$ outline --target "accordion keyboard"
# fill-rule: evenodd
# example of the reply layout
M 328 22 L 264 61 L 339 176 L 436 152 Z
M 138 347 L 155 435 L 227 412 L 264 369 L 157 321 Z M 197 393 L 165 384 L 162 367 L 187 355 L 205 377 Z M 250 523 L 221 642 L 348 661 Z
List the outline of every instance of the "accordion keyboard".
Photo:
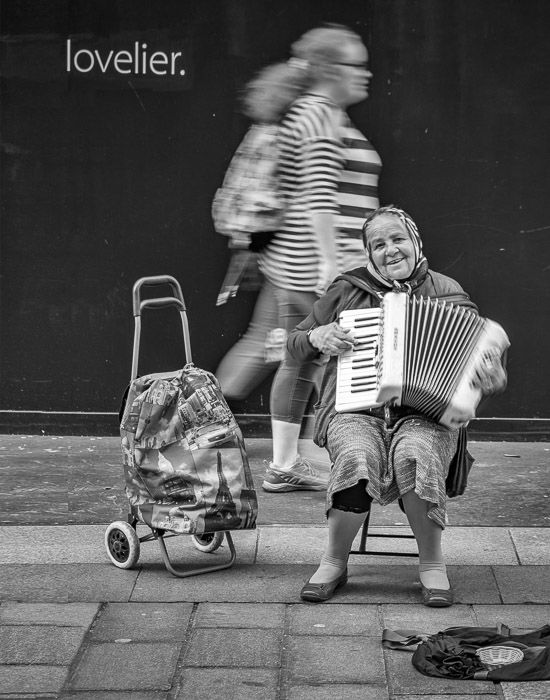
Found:
M 339 325 L 343 328 L 350 331 L 358 343 L 338 357 L 338 365 L 335 409 L 340 412 L 350 411 L 380 405 L 377 401 L 378 388 L 377 384 L 378 366 L 377 362 L 379 338 L 380 307 L 371 309 L 342 311 L 339 318 Z

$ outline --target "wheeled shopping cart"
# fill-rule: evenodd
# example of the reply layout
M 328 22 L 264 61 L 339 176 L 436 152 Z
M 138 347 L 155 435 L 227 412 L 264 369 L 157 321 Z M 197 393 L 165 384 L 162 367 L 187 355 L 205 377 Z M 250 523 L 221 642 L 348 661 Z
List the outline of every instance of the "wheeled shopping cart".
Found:
M 130 507 L 126 521 L 113 521 L 105 531 L 105 546 L 111 562 L 119 568 L 130 569 L 138 563 L 141 543 L 157 540 L 166 569 L 175 576 L 184 577 L 230 568 L 237 557 L 230 530 L 255 528 L 257 501 L 242 434 L 212 374 L 193 366 L 187 312 L 180 284 L 173 276 L 161 275 L 137 279 L 133 289 L 134 332 L 131 379 L 121 410 L 121 442 L 124 466 L 125 488 Z M 182 369 L 138 377 L 142 315 L 144 310 L 174 307 L 180 316 L 186 362 Z M 205 554 L 215 552 L 226 539 L 230 554 L 223 561 L 185 570 L 176 569 L 170 559 L 164 539 L 183 534 L 190 535 L 194 547 Z M 170 295 L 142 299 L 142 288 L 147 287 L 169 287 Z M 145 535 L 138 537 L 137 526 L 141 523 L 149 529 Z

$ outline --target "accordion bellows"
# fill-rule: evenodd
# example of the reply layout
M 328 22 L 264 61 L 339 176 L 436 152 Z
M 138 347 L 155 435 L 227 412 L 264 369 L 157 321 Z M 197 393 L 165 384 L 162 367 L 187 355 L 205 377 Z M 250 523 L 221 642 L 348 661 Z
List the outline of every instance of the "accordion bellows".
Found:
M 485 362 L 490 362 L 494 354 L 501 355 L 510 344 L 506 333 L 498 323 L 482 317 L 469 309 L 440 300 L 425 298 L 411 298 L 404 293 L 389 292 L 384 296 L 381 308 L 343 311 L 339 318 L 339 324 L 352 332 L 359 343 L 338 357 L 338 365 L 335 408 L 339 412 L 357 411 L 387 404 L 405 405 L 415 409 L 449 428 L 456 429 L 465 425 L 473 418 L 482 394 L 480 389 L 473 386 L 472 380 L 477 369 Z

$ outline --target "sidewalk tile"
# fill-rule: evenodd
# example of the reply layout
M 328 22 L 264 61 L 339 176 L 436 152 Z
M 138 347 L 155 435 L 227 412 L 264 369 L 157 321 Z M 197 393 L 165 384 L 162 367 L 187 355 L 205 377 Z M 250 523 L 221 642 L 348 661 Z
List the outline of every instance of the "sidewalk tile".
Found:
M 472 694 L 462 693 L 454 694 L 436 694 L 430 693 L 429 695 L 423 694 L 411 694 L 407 693 L 403 696 L 405 700 L 491 700 L 491 698 L 495 698 L 495 692 L 492 688 L 486 691 L 478 692 L 473 691 Z M 400 695 L 394 695 L 395 699 L 399 700 Z M 526 698 L 522 700 L 530 700 L 530 698 Z
M 99 608 L 99 603 L 24 603 L 4 602 L 0 607 L 0 623 L 4 624 L 19 625 L 31 624 L 36 625 L 48 625 L 76 627 L 80 626 L 89 627 L 96 615 Z
M 79 564 L 65 566 L 67 578 L 66 583 L 69 602 L 77 601 L 84 602 L 125 602 L 129 599 L 139 573 L 139 569 L 130 570 L 120 569 L 110 564 Z
M 379 637 L 381 633 L 377 606 L 371 605 L 316 605 L 297 604 L 289 606 L 288 610 L 289 626 L 289 633 L 294 636 L 299 635 L 331 636 L 336 635 L 359 635 Z
M 550 565 L 550 528 L 511 528 L 511 535 L 517 550 L 520 562 L 524 565 Z
M 0 665 L 0 689 L 3 696 L 13 697 L 17 694 L 28 693 L 59 693 L 63 686 L 69 669 L 64 666 L 30 665 L 24 665 Z
M 495 685 L 491 681 L 456 680 L 426 676 L 415 669 L 411 661 L 412 653 L 396 650 L 384 650 L 390 695 L 404 695 L 408 698 L 414 694 L 431 698 L 439 696 L 451 695 L 455 698 L 455 695 L 484 694 L 496 695 Z
M 518 560 L 509 530 L 505 528 L 489 527 L 449 527 L 444 530 L 442 541 L 443 550 L 447 564 L 474 565 L 489 565 L 493 564 L 506 565 L 518 565 Z
M 0 579 L 0 600 L 24 602 L 57 603 L 68 603 L 67 586 L 67 573 L 64 567 L 53 565 L 32 565 L 14 564 L 2 566 L 2 575 Z
M 223 698 L 223 700 L 273 700 L 277 699 L 278 670 L 255 668 L 241 668 L 237 669 L 225 668 L 221 669 L 215 668 L 185 668 L 180 681 L 180 687 L 175 700 L 203 700 L 207 698 Z
M 355 602 L 359 603 L 406 604 L 421 604 L 421 589 L 417 568 L 405 565 L 385 566 L 374 566 L 350 567 L 348 583 L 338 591 L 330 603 L 337 602 L 342 603 Z M 455 591 L 456 602 L 464 604 L 478 603 L 497 604 L 501 602 L 495 579 L 490 566 L 449 566 L 447 569 L 450 581 Z
M 382 564 L 370 566 L 366 564 L 358 566 L 351 564 L 348 568 L 349 575 L 347 584 L 337 591 L 335 596 L 329 603 L 357 603 L 361 604 L 396 603 L 414 603 L 419 602 L 420 589 L 417 583 L 417 568 L 406 565 L 388 565 Z
M 257 560 L 257 564 L 318 564 L 326 545 L 327 529 L 323 527 L 260 527 L 259 534 Z
M 103 541 L 105 527 L 101 525 L 81 526 L 76 525 L 54 526 L 14 526 L 0 527 L 0 564 L 69 564 L 93 562 L 104 563 L 108 561 Z
M 506 605 L 492 606 L 474 605 L 473 609 L 477 619 L 476 625 L 481 626 L 495 626 L 500 623 L 513 627 L 528 629 L 536 629 L 541 627 L 545 624 L 550 624 L 550 604 L 544 605 Z
M 375 553 L 367 554 L 353 554 L 351 561 L 356 564 L 363 563 L 370 565 L 384 565 L 395 564 L 418 565 L 418 549 L 415 539 L 408 536 L 413 534 L 408 526 L 403 527 L 375 525 L 371 520 L 364 549 Z M 361 546 L 361 530 L 352 545 L 352 550 L 359 551 Z M 385 555 L 377 556 L 376 552 L 393 552 L 396 556 Z M 415 556 L 402 556 L 403 552 L 417 555 Z M 378 511 L 373 512 L 373 519 Z
M 280 664 L 280 649 L 282 633 L 278 631 L 258 629 L 203 629 L 194 630 L 183 662 L 184 666 L 216 667 L 223 666 L 244 667 L 277 668 Z
M 287 696 L 288 700 L 383 700 L 388 700 L 388 692 L 384 685 L 372 684 L 327 684 L 321 685 L 316 684 L 306 685 L 293 685 L 288 691 Z M 423 700 L 429 700 L 425 696 Z
M 2 625 L 0 629 L 0 664 L 21 664 L 28 663 L 44 665 L 70 665 L 84 638 L 85 630 L 79 627 L 58 627 L 51 625 L 27 625 L 23 626 L 19 625 L 10 626 Z
M 501 600 L 498 587 L 491 567 L 478 565 L 476 566 L 449 566 L 447 570 L 449 578 L 455 592 L 455 602 L 459 604 L 500 604 Z M 508 566 L 503 568 L 508 570 L 512 570 L 522 568 L 517 566 Z
M 244 565 L 237 563 L 231 568 L 207 574 L 180 579 L 158 570 L 145 569 L 141 572 L 131 596 L 133 602 L 148 601 L 175 601 L 248 603 L 271 603 L 298 602 L 301 588 L 314 569 L 310 566 L 290 565 Z
M 392 630 L 403 629 L 432 634 L 452 626 L 474 626 L 477 622 L 471 606 L 461 605 L 455 605 L 449 608 L 431 608 L 421 605 L 390 605 L 383 605 L 381 610 L 384 627 Z
M 545 566 L 493 567 L 503 603 L 530 603 L 545 604 L 550 602 L 550 566 Z
M 120 601 L 129 600 L 139 570 L 122 570 L 110 565 L 77 564 L 51 565 L 27 564 L 2 565 L 2 576 L 0 580 L 0 600 L 40 603 L 60 603 L 75 602 L 82 603 L 107 601 L 111 600 Z
M 71 690 L 144 690 L 151 689 L 166 690 L 170 689 L 179 653 L 179 644 L 157 643 L 103 644 L 92 644 L 85 649 L 70 683 Z
M 107 524 L 81 525 L 77 524 L 57 526 L 8 526 L 0 527 L 0 564 L 75 564 L 110 563 L 105 547 L 104 540 Z M 200 564 L 204 565 L 205 560 L 213 556 L 200 552 L 193 544 L 193 538 L 186 536 L 170 537 L 165 539 L 169 555 L 175 566 L 186 564 L 196 566 Z M 250 564 L 254 562 L 258 532 L 249 530 L 232 533 L 239 561 Z M 151 541 L 140 546 L 139 566 L 161 563 L 162 558 L 158 543 Z M 138 524 L 137 532 L 140 537 L 151 532 L 146 526 Z M 219 554 L 225 554 L 227 548 L 222 546 Z
M 548 700 L 550 697 L 550 681 L 532 682 L 511 683 L 504 682 L 500 684 L 502 689 L 504 700 Z
M 116 700 L 167 700 L 168 696 L 167 692 L 163 691 L 137 691 L 117 691 Z M 111 691 L 83 691 L 71 693 L 64 692 L 62 696 L 63 700 L 115 700 Z M 2 697 L 0 693 L 0 700 Z
M 229 549 L 225 539 L 220 548 L 211 553 L 203 553 L 195 547 L 193 538 L 187 534 L 182 536 L 166 537 L 165 542 L 171 562 L 177 568 L 195 568 L 212 565 L 217 560 L 223 561 L 229 558 Z M 237 560 L 241 564 L 251 564 L 255 562 L 258 534 L 258 530 L 232 531 L 231 535 L 235 547 Z M 145 569 L 152 565 L 164 567 L 162 556 L 158 542 L 150 541 L 141 545 L 140 550 L 139 566 Z M 150 533 L 149 528 L 138 525 L 137 531 L 140 536 Z
M 381 645 L 378 640 L 362 637 L 328 636 L 324 637 L 312 636 L 289 636 L 287 652 L 288 683 L 290 687 L 297 684 L 332 683 L 367 683 L 385 686 L 385 676 Z
M 160 640 L 183 641 L 185 637 L 193 607 L 191 603 L 110 603 L 101 612 L 89 636 L 90 642 L 107 641 L 113 641 L 120 638 L 128 638 L 134 641 L 147 641 Z
M 318 565 L 326 546 L 327 530 L 325 526 L 318 527 L 311 526 L 307 527 L 261 527 L 260 531 L 257 562 L 261 564 L 282 564 L 289 563 Z M 417 553 L 417 547 L 414 540 L 405 540 L 396 538 L 376 537 L 377 533 L 393 534 L 410 533 L 409 528 L 384 527 L 372 526 L 367 548 L 376 552 L 406 552 Z M 379 565 L 412 564 L 417 563 L 417 559 L 413 557 L 407 558 L 386 556 L 376 556 L 376 554 L 365 554 L 363 555 L 354 555 L 350 562 L 357 564 Z M 360 545 L 359 535 L 354 542 L 352 549 L 358 549 Z
M 245 603 L 200 603 L 195 618 L 194 624 L 196 628 L 283 628 L 285 615 L 285 606 L 281 604 Z

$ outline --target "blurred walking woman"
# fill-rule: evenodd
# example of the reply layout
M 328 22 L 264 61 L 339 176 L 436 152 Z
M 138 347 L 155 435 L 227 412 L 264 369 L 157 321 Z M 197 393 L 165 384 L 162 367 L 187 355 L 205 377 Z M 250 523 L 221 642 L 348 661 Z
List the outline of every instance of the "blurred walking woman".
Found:
M 343 26 L 327 26 L 310 30 L 292 45 L 292 56 L 287 63 L 268 67 L 252 82 L 246 99 L 248 113 L 255 121 L 280 122 L 278 147 L 280 188 L 285 201 L 285 217 L 281 227 L 261 253 L 260 268 L 265 278 L 249 329 L 223 360 L 216 373 L 227 398 L 244 398 L 272 369 L 264 363 L 264 344 L 271 322 L 289 332 L 309 313 L 314 303 L 338 273 L 362 264 L 364 256 L 361 238 L 361 227 L 366 215 L 378 207 L 378 180 L 381 168 L 380 158 L 368 140 L 350 121 L 345 109 L 367 98 L 372 73 L 368 70 L 368 53 L 360 37 Z M 270 404 L 272 422 L 273 458 L 262 485 L 265 490 L 279 492 L 301 489 L 323 490 L 327 485 L 312 465 L 298 454 L 298 441 L 302 419 L 323 367 L 321 358 L 299 363 L 287 354 L 279 367 L 272 386 Z

